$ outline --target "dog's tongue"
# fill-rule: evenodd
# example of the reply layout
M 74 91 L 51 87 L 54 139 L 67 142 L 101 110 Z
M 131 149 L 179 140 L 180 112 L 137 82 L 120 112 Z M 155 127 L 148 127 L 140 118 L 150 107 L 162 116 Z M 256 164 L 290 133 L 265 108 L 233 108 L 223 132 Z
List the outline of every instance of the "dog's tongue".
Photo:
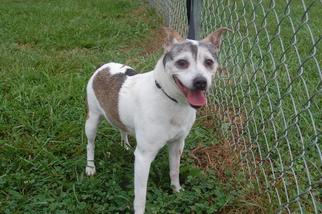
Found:
M 176 78 L 175 77 L 175 81 L 177 85 L 180 89 L 187 99 L 187 100 L 191 106 L 196 107 L 201 107 L 207 104 L 207 100 L 206 98 L 205 91 L 201 90 L 192 90 L 186 87 Z
M 204 91 L 200 90 L 188 90 L 187 97 L 188 102 L 193 106 L 200 107 L 206 105 L 207 101 L 206 97 L 204 93 Z

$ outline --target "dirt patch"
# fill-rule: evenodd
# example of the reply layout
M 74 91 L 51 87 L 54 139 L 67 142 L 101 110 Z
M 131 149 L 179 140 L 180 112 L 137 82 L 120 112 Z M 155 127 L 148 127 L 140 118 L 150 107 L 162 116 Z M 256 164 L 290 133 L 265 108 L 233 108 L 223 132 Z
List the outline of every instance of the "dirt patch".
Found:
M 245 142 L 245 140 L 242 135 L 244 133 L 244 129 L 246 121 L 246 116 L 240 109 L 210 104 L 201 110 L 197 115 L 202 118 L 201 125 L 209 129 L 216 129 L 216 134 L 220 136 L 221 142 L 229 141 L 231 145 L 237 146 Z M 227 126 L 226 130 L 223 130 L 222 125 L 224 124 Z
M 141 15 L 145 16 L 146 11 L 146 7 L 140 6 L 142 7 L 139 7 L 131 11 L 132 15 L 134 16 L 132 17 L 143 16 Z
M 268 202 L 266 197 L 263 197 L 263 195 L 257 192 L 251 191 L 247 193 L 236 200 L 232 203 L 222 208 L 218 213 L 221 214 L 263 214 L 268 213 L 268 209 L 269 211 L 267 204 Z M 260 205 L 266 205 L 266 207 L 262 206 Z M 269 212 L 269 213 L 273 213 L 271 212 L 273 211 Z
M 217 76 L 220 78 L 224 85 L 233 85 L 234 83 L 234 82 L 230 77 L 230 72 L 228 68 L 223 66 L 219 66 L 217 70 L 216 75 Z
M 221 141 L 219 143 L 202 149 L 201 151 L 214 155 L 210 159 L 218 160 L 210 162 L 208 163 L 213 167 L 206 167 L 218 170 L 218 176 L 224 176 L 222 169 L 226 168 L 233 172 L 230 174 L 235 175 L 245 169 L 244 176 L 249 180 L 255 181 L 257 174 L 257 176 L 261 174 L 259 166 L 260 164 L 264 165 L 269 164 L 269 160 L 261 160 L 257 152 L 257 145 L 248 141 L 248 134 L 246 128 L 246 124 L 248 120 L 246 116 L 241 109 L 234 107 L 228 107 L 223 105 L 219 106 L 213 105 L 209 105 L 198 114 L 203 118 L 201 125 L 209 129 L 210 128 L 215 129 L 215 133 Z M 214 149 L 218 149 L 218 151 L 214 153 Z M 269 170 L 268 166 L 266 170 Z M 227 179 L 221 179 L 225 181 Z
M 243 162 L 239 158 L 243 148 L 241 142 L 241 137 L 246 119 L 244 115 L 239 113 L 237 115 L 236 111 L 228 108 L 224 109 L 215 105 L 209 105 L 202 109 L 198 114 L 199 118 L 201 118 L 199 122 L 201 126 L 203 126 L 208 129 L 214 129 L 214 134 L 219 135 L 220 143 L 209 146 L 203 146 L 199 145 L 191 151 L 191 156 L 195 161 L 195 163 L 198 167 L 206 169 L 213 169 L 221 181 L 225 182 L 233 176 L 237 176 L 243 166 Z M 225 131 L 221 130 L 223 122 L 229 128 Z
M 18 42 L 16 44 L 18 48 L 18 49 L 23 50 L 30 50 L 34 48 L 34 45 L 30 43 Z
M 163 45 L 165 41 L 166 36 L 164 30 L 161 28 L 156 28 L 158 29 L 153 29 L 151 32 L 151 36 L 146 40 L 142 47 L 143 51 L 139 54 L 142 56 L 148 55 L 153 53 L 163 48 Z
M 232 176 L 236 176 L 239 171 L 241 166 L 241 162 L 239 160 L 237 152 L 233 150 L 229 144 L 229 141 L 225 141 L 225 142 L 213 145 L 208 147 L 199 145 L 191 151 L 190 155 L 195 161 L 195 163 L 198 167 L 206 169 L 213 169 L 217 176 L 220 181 L 225 182 Z
M 222 208 L 218 213 L 248 213 L 266 213 L 270 205 L 266 203 L 268 200 L 263 192 L 255 188 L 254 185 L 249 185 L 256 183 L 254 174 L 259 175 L 260 173 L 258 168 L 252 170 L 252 176 L 245 171 L 249 166 L 245 159 L 251 159 L 251 157 L 248 157 L 250 148 L 254 149 L 255 146 L 250 144 L 245 136 L 245 127 L 247 120 L 246 115 L 242 113 L 241 109 L 223 106 L 209 105 L 197 113 L 200 119 L 198 124 L 208 129 L 213 129 L 220 140 L 220 143 L 209 146 L 205 146 L 199 145 L 192 150 L 190 155 L 195 162 L 196 166 L 205 169 L 212 169 L 215 173 L 218 179 L 224 184 L 228 184 L 228 189 L 242 190 L 234 199 L 232 202 Z M 251 167 L 253 166 L 252 164 L 258 165 L 261 159 L 255 158 L 255 160 L 252 159 Z M 261 185 L 263 188 L 264 184 Z
M 128 59 L 125 63 L 130 65 L 139 64 L 142 62 L 141 58 L 145 58 L 150 56 L 159 52 L 161 53 L 163 49 L 163 45 L 165 41 L 165 36 L 166 36 L 162 28 L 158 28 L 154 29 L 151 29 L 149 33 L 147 33 L 151 36 L 145 38 L 146 39 L 139 42 L 135 42 L 131 47 L 127 47 L 120 50 L 123 52 L 128 52 L 135 49 L 139 50 L 135 55 L 135 56 Z
M 151 35 L 144 40 L 139 42 L 132 43 L 134 44 L 130 46 L 132 47 L 126 47 L 121 49 L 122 52 L 126 52 L 130 51 L 134 49 L 138 49 L 140 50 L 138 54 L 136 55 L 144 57 L 148 55 L 152 54 L 159 50 L 163 48 L 163 45 L 165 41 L 165 36 L 166 36 L 162 28 L 157 28 L 155 29 L 151 29 L 149 33 L 147 34 Z

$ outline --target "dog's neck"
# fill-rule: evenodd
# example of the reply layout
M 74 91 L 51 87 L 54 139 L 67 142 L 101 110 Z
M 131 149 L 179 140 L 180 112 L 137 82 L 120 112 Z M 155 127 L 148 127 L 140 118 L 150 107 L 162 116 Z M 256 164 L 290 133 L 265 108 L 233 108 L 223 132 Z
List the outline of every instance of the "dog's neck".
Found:
M 169 96 L 168 98 L 173 101 L 172 99 L 176 100 L 178 104 L 187 104 L 187 102 L 184 96 L 180 90 L 177 87 L 175 83 L 173 78 L 165 71 L 165 67 L 163 63 L 163 57 L 165 56 L 162 56 L 158 61 L 153 71 L 152 70 L 153 74 L 155 80 L 159 85 L 162 89 L 165 94 L 165 96 Z

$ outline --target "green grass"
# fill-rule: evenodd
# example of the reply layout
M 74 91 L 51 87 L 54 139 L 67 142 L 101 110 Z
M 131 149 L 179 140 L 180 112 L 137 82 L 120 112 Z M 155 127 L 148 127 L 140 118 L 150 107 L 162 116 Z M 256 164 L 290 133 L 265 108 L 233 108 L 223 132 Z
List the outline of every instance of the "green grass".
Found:
M 148 70 L 153 68 L 158 53 L 142 56 L 142 46 L 137 44 L 144 43 L 151 35 L 152 30 L 161 27 L 161 22 L 154 12 L 140 1 L 128 0 L 92 0 L 22 1 L 0 0 L 0 157 L 0 213 L 131 213 L 133 196 L 133 151 L 127 151 L 119 145 L 120 137 L 117 131 L 105 124 L 100 125 L 96 146 L 97 174 L 94 178 L 84 176 L 86 139 L 84 135 L 85 103 L 85 84 L 97 65 L 110 61 L 124 63 L 135 57 L 136 63 L 130 65 L 139 70 Z M 168 175 L 168 166 L 167 153 L 163 150 L 152 166 L 148 187 L 147 206 L 147 213 L 214 213 L 231 200 L 236 191 L 226 193 L 227 189 L 220 185 L 212 171 L 205 172 L 193 166 L 193 162 L 188 151 L 199 143 L 214 143 L 218 142 L 207 130 L 199 126 L 194 128 L 188 139 L 182 163 L 181 178 L 185 191 L 178 194 L 171 193 Z

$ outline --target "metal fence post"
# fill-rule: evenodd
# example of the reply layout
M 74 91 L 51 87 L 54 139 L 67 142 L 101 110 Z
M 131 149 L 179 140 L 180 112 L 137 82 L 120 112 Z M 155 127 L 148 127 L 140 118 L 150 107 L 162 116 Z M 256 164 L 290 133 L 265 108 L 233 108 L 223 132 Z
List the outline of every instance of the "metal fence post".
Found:
M 200 23 L 201 13 L 201 8 L 202 0 L 187 0 L 187 12 L 189 29 L 188 32 L 188 39 L 192 39 L 196 40 L 200 39 L 200 31 L 201 25 L 200 27 L 201 21 Z

